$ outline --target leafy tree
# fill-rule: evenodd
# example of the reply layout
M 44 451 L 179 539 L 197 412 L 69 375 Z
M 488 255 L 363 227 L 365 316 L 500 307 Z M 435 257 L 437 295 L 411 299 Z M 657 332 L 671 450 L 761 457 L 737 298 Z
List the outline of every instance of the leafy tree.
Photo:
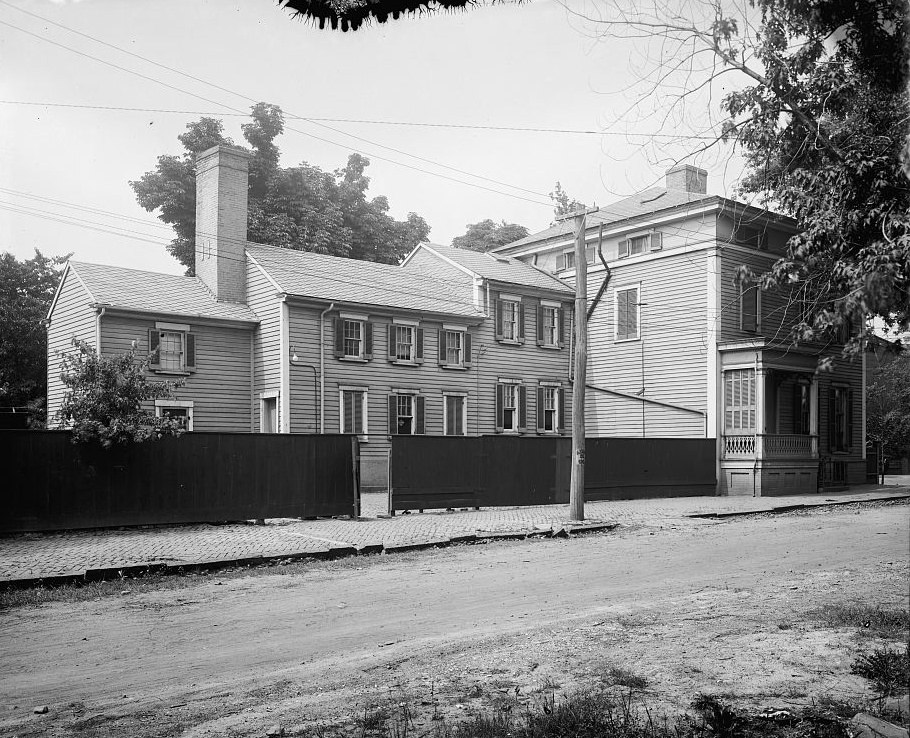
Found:
M 518 224 L 508 223 L 503 220 L 499 225 L 489 218 L 478 223 L 468 225 L 466 233 L 453 239 L 451 245 L 457 248 L 483 252 L 508 244 L 526 237 L 530 234 L 527 228 Z
M 0 255 L 0 406 L 31 407 L 41 413 L 46 395 L 46 333 L 40 322 L 47 314 L 59 280 L 59 268 L 70 256 L 46 257 L 36 249 L 34 258 L 20 262 L 9 252 Z
M 569 197 L 569 196 L 562 187 L 561 183 L 557 181 L 553 192 L 549 193 L 550 198 L 554 204 L 554 215 L 557 218 L 574 214 L 579 207 L 586 207 L 583 203 Z
M 388 200 L 382 196 L 366 198 L 370 179 L 364 174 L 370 160 L 358 154 L 351 154 L 346 165 L 331 174 L 305 162 L 296 167 L 279 167 L 280 152 L 274 141 L 283 131 L 283 114 L 278 106 L 258 102 L 251 110 L 252 122 L 242 125 L 243 134 L 252 151 L 250 170 L 248 234 L 251 241 L 295 249 L 395 264 L 428 235 L 430 228 L 419 215 L 411 212 L 403 222 L 390 217 Z M 234 143 L 223 132 L 222 121 L 211 118 L 202 118 L 187 125 L 187 132 L 177 137 L 185 149 L 181 156 L 164 155 L 158 158 L 157 168 L 130 183 L 140 205 L 149 211 L 159 210 L 159 218 L 173 227 L 177 235 L 167 249 L 192 273 L 194 265 L 195 209 L 195 156 L 213 145 Z
M 146 374 L 151 358 L 138 359 L 134 349 L 124 354 L 112 356 L 99 355 L 87 342 L 75 340 L 74 350 L 63 355 L 61 379 L 67 390 L 59 414 L 60 422 L 72 431 L 73 443 L 98 443 L 104 448 L 146 441 L 168 435 L 179 435 L 184 431 L 176 419 L 158 417 L 144 406 L 151 400 L 173 398 L 173 387 L 181 383 L 150 380 Z
M 877 441 L 882 445 L 883 455 L 887 458 L 895 459 L 910 453 L 910 354 L 904 353 L 886 362 L 876 374 L 867 391 L 867 433 L 870 438 Z
M 787 252 L 763 278 L 763 288 L 785 287 L 810 308 L 811 320 L 796 328 L 795 339 L 823 339 L 832 327 L 858 323 L 875 314 L 891 324 L 906 328 L 910 319 L 910 188 L 900 165 L 910 117 L 905 87 L 907 32 L 904 0 L 754 0 L 734 7 L 732 0 L 706 0 L 681 7 L 666 0 L 654 0 L 648 5 L 618 2 L 605 21 L 608 32 L 652 41 L 653 67 L 646 74 L 638 112 L 645 111 L 661 93 L 660 121 L 677 131 L 697 110 L 703 124 L 723 74 L 725 94 L 720 107 L 725 118 L 719 140 L 733 141 L 746 158 L 749 171 L 739 186 L 742 193 L 756 196 L 761 204 L 794 217 L 800 230 L 788 242 Z M 847 349 L 859 352 L 863 337 L 856 337 Z

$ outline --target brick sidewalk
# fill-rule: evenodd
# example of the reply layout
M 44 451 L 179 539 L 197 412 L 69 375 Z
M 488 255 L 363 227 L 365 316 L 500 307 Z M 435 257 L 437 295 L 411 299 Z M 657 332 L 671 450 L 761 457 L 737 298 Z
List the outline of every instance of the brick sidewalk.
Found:
M 567 505 L 558 505 L 428 513 L 379 518 L 386 508 L 385 494 L 363 495 L 361 520 L 320 519 L 316 520 L 276 519 L 259 526 L 244 523 L 82 531 L 0 536 L 0 583 L 41 579 L 114 576 L 118 570 L 149 567 L 176 568 L 192 565 L 258 561 L 263 559 L 314 556 L 329 556 L 446 543 L 458 538 L 540 533 L 567 526 Z M 808 506 L 910 496 L 910 487 L 878 487 L 870 485 L 844 493 L 769 498 L 729 497 L 698 497 L 586 503 L 586 523 L 631 526 L 697 525 L 705 523 L 691 515 L 718 515 L 768 511 L 778 507 L 804 505 Z

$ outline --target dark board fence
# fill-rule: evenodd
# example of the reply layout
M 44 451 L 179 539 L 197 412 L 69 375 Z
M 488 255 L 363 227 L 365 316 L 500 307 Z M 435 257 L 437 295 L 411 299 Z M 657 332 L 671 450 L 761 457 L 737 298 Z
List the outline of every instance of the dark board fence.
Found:
M 390 464 L 390 510 L 536 505 L 568 502 L 571 470 L 571 438 L 496 436 L 465 437 L 393 436 Z M 585 497 L 588 501 L 712 495 L 716 492 L 715 443 L 712 439 L 640 438 L 590 438 L 586 440 Z
M 213 522 L 281 517 L 305 517 L 359 514 L 359 450 L 356 436 L 192 432 L 182 436 L 108 450 L 72 443 L 67 431 L 0 431 L 4 476 L 0 498 L 0 533 L 153 524 Z

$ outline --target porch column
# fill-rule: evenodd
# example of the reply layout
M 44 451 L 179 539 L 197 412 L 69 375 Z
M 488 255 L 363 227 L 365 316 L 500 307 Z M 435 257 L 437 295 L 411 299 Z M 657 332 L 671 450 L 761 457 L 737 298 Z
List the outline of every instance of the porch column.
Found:
M 765 434 L 765 403 L 766 389 L 765 385 L 766 377 L 766 370 L 758 366 L 758 362 L 756 360 L 755 376 L 755 458 L 760 459 L 764 456 L 763 439 L 762 434 Z
M 813 438 L 812 443 L 813 458 L 818 458 L 819 454 L 819 421 L 818 384 L 818 376 L 813 374 L 810 378 L 809 393 L 809 435 Z

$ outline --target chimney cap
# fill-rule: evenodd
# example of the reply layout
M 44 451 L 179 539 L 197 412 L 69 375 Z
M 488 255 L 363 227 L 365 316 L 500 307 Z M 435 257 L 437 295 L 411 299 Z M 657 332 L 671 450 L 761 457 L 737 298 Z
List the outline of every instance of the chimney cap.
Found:
M 244 147 L 226 144 L 218 144 L 203 151 L 196 154 L 196 161 L 200 161 L 207 158 L 217 155 L 225 155 L 243 158 L 248 160 L 252 158 L 252 152 Z

